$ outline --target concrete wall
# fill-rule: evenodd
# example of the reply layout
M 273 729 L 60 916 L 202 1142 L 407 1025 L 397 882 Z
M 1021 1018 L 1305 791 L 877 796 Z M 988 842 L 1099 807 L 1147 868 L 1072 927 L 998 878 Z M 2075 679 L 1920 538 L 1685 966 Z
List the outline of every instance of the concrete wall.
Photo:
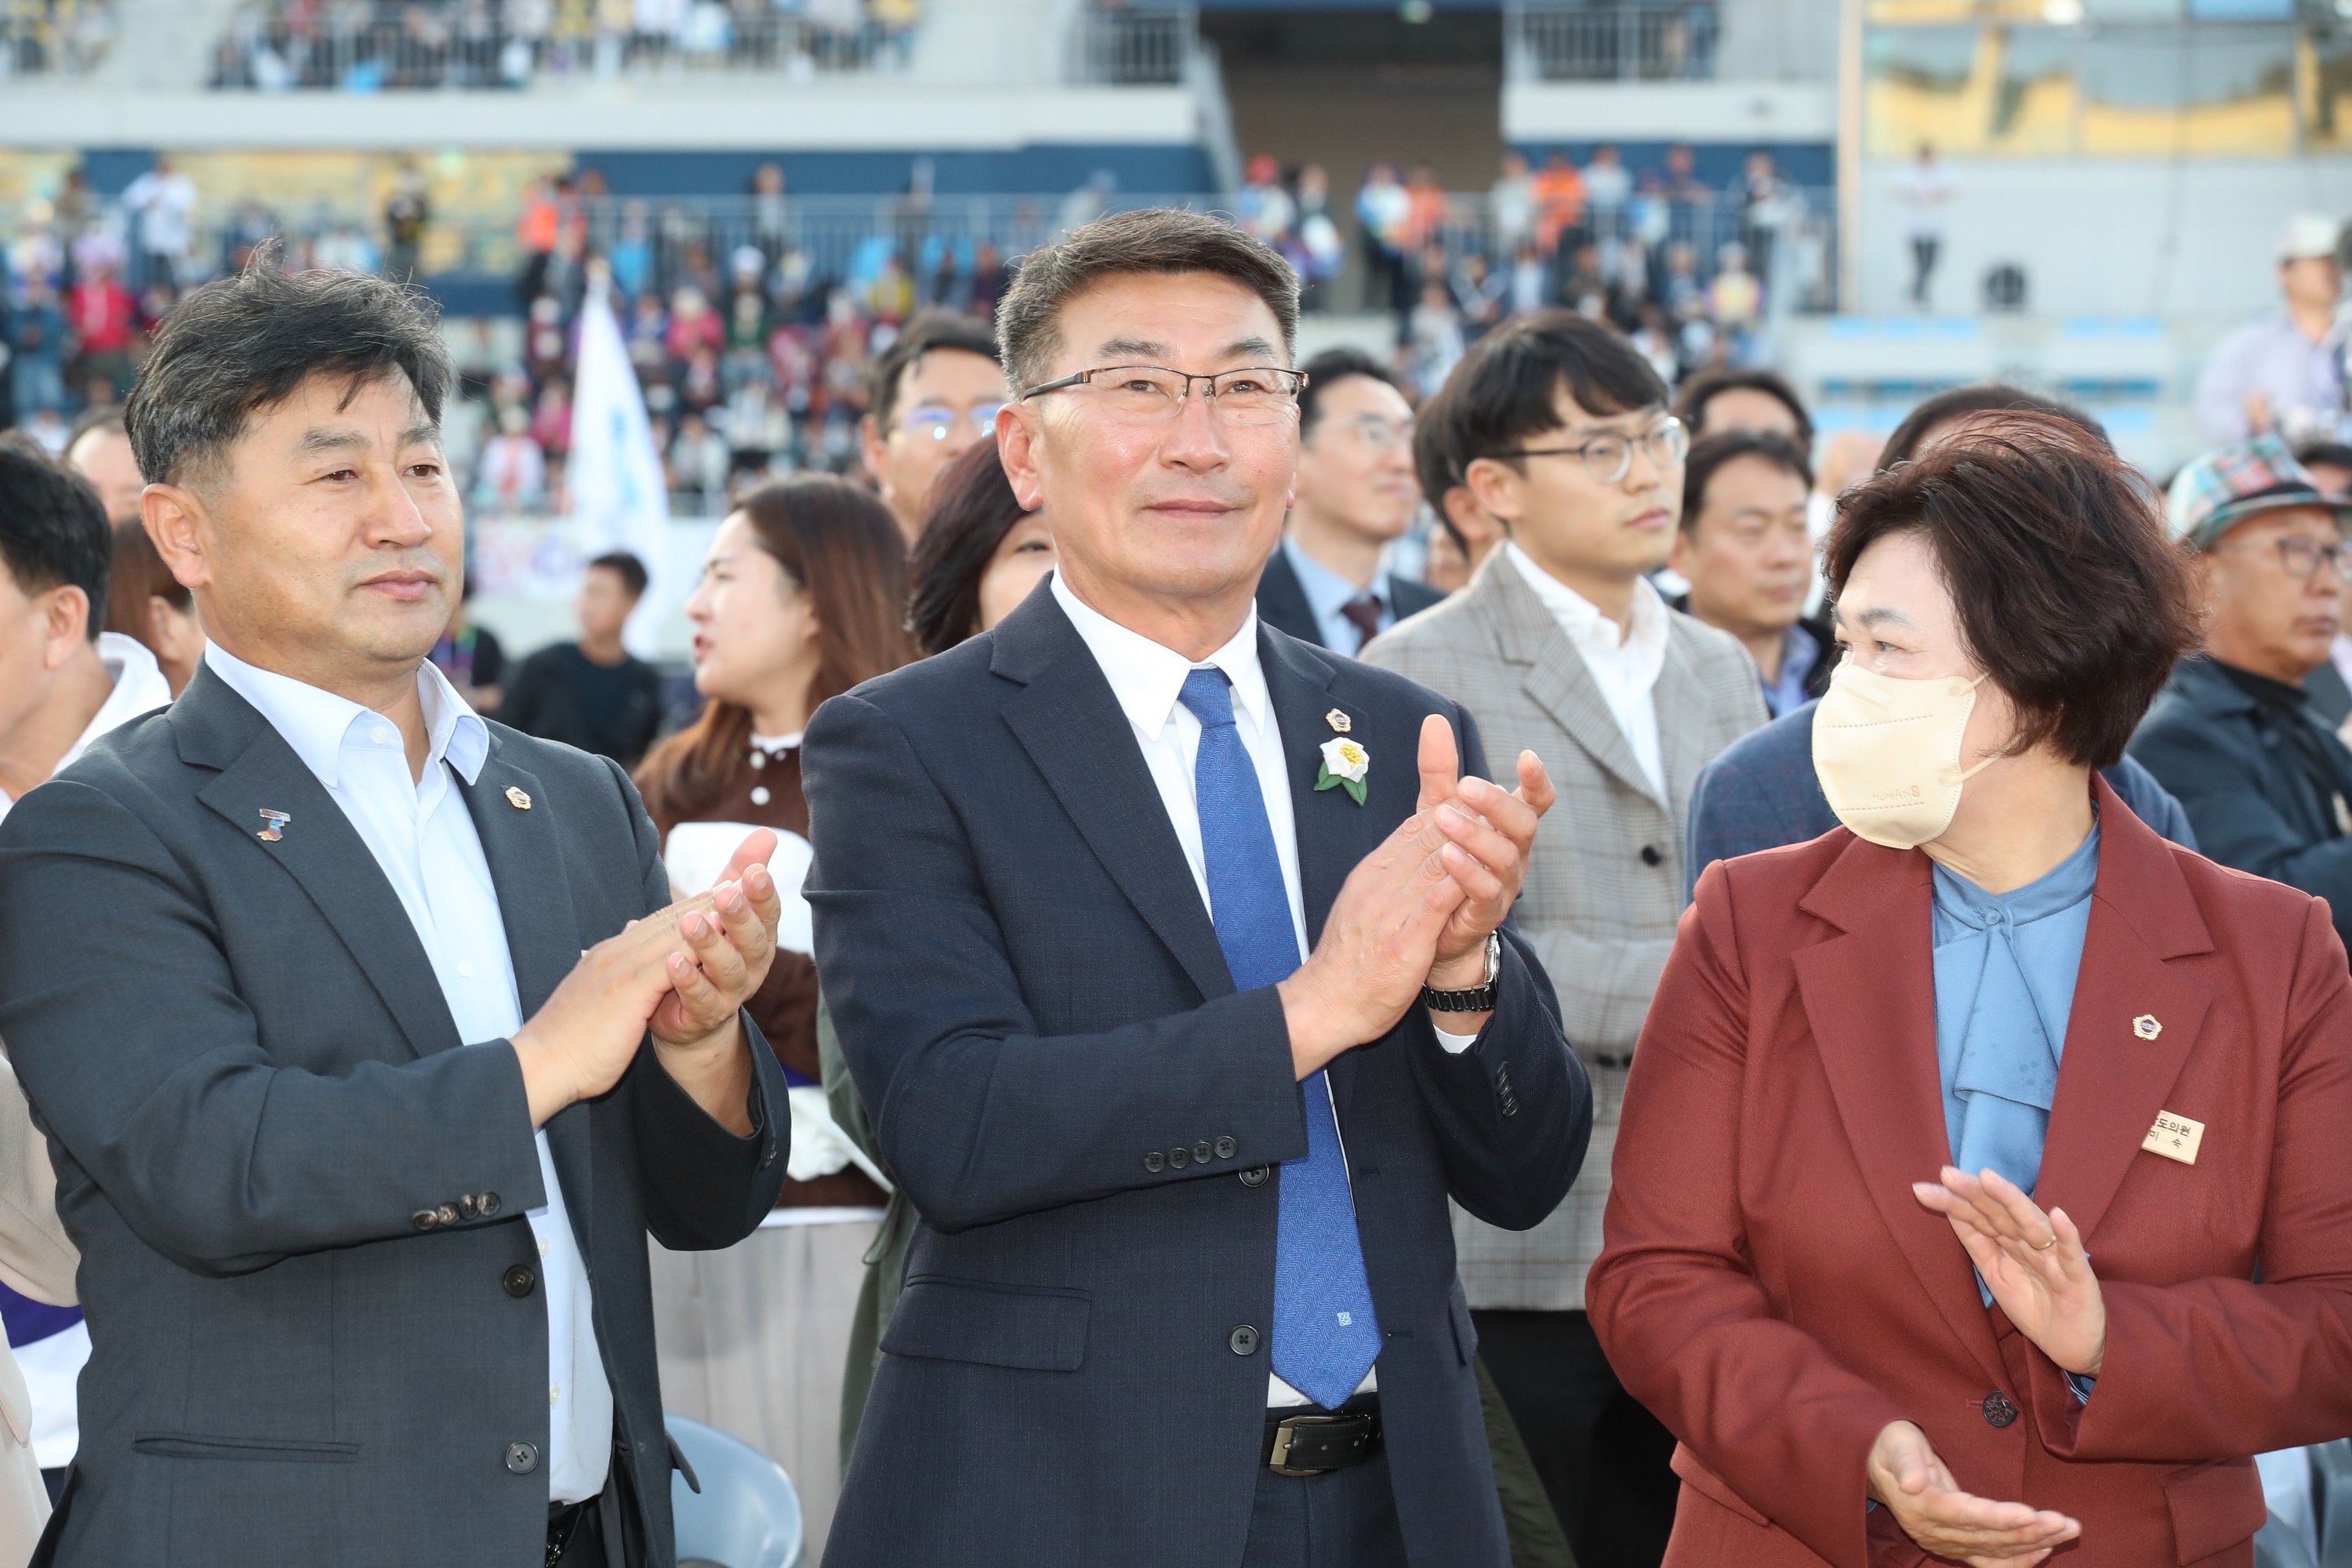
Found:
M 1833 86 L 1837 68 L 1839 5 L 1835 0 L 1719 0 L 1718 74 L 1726 80 L 1802 82 Z
M 2299 210 L 2352 216 L 2352 159 L 2315 157 L 2291 160 L 1950 160 L 1948 166 L 1957 186 L 1929 306 L 1932 314 L 1971 313 L 1979 307 L 1983 275 L 2000 262 L 2016 262 L 2029 274 L 2029 309 L 2037 314 L 2240 319 L 2274 307 L 2273 247 L 2284 218 Z M 1859 310 L 1866 316 L 1907 312 L 1911 267 L 1904 209 L 1895 195 L 1901 163 L 1866 161 L 1862 179 Z

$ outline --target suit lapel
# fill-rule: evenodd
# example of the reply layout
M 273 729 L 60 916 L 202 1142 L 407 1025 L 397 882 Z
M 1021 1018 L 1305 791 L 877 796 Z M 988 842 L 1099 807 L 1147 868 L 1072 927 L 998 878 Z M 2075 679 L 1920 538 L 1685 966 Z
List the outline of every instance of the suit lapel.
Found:
M 2213 951 L 2213 942 L 2168 846 L 2118 802 L 2110 786 L 2099 780 L 2102 833 L 2099 871 L 2036 1192 L 2040 1205 L 2064 1207 L 2096 1254 L 2096 1230 L 2198 1041 L 2210 1000 L 2205 987 L 2168 960 Z M 2152 1017 L 2159 1031 L 2153 1041 L 2139 1037 L 2134 1021 Z
M 1265 566 L 1256 596 L 1261 621 L 1314 646 L 1321 646 L 1321 629 L 1304 588 L 1289 561 L 1285 548 L 1278 543 Z
M 538 778 L 506 757 L 506 743 L 493 731 L 488 754 L 471 785 L 452 774 L 473 820 L 498 896 L 521 1016 L 527 1020 L 541 1008 L 581 957 L 580 932 L 559 842 L 562 826 Z M 570 1106 L 545 1124 L 551 1151 L 577 1239 L 584 1253 L 590 1245 L 593 1188 L 590 1101 Z
M 418 1057 L 462 1044 L 431 964 L 403 904 L 375 858 L 322 784 L 267 721 L 208 669 L 202 669 L 173 715 L 175 731 L 184 731 L 182 753 L 197 762 L 218 747 L 220 773 L 198 792 L 198 798 L 237 830 L 253 854 L 268 858 L 299 886 L 349 952 Z M 269 824 L 259 815 L 265 808 L 286 816 L 275 842 L 257 837 Z M 239 722 L 230 705 L 251 722 Z
M 1207 910 L 1129 724 L 1089 649 L 1043 584 L 998 629 L 994 669 L 1026 683 L 1003 708 L 1004 719 L 1104 868 L 1207 999 L 1233 994 L 1234 988 Z
M 1799 906 L 1847 933 L 1796 952 L 1794 960 L 1801 998 L 1845 1133 L 1878 1215 L 1927 1296 L 1997 1388 L 2007 1377 L 1969 1260 L 1948 1222 L 1918 1205 L 1911 1184 L 1930 1179 L 1949 1158 L 1937 1068 L 1934 997 L 1929 865 L 1925 856 L 1890 850 L 1855 839 Z
M 1684 821 L 1696 774 L 1709 759 L 1702 729 L 1690 721 L 1660 723 L 1662 771 L 1670 804 L 1676 843 L 1682 840 Z M 1664 658 L 1653 699 L 1657 712 L 1688 719 L 1704 712 L 1703 696 L 1691 667 L 1688 649 L 1675 629 L 1671 611 Z
M 1580 655 L 1531 587 L 1521 579 L 1517 567 L 1498 555 L 1490 560 L 1474 588 L 1500 624 L 1507 660 L 1521 666 L 1524 689 L 1596 763 L 1634 791 L 1664 806 Z

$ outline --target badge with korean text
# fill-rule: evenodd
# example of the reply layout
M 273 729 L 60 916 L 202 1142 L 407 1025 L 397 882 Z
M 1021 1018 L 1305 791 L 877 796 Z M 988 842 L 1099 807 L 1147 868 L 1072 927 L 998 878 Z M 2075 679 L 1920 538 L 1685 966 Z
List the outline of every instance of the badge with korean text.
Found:
M 2144 1150 L 2186 1164 L 2196 1163 L 2205 1127 L 2203 1122 L 2168 1111 L 2160 1111 L 2142 1145 Z

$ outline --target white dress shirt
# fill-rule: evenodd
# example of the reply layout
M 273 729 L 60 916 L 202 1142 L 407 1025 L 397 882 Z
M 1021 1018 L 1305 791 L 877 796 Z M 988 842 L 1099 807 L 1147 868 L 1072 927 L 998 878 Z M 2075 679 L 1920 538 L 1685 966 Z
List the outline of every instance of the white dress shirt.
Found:
M 1202 729 L 1199 719 L 1179 700 L 1185 679 L 1194 668 L 1213 668 L 1224 673 L 1230 683 L 1236 730 L 1257 773 L 1300 953 L 1307 952 L 1295 821 L 1282 741 L 1257 649 L 1258 621 L 1254 605 L 1238 634 L 1198 665 L 1175 651 L 1111 620 L 1078 599 L 1055 573 L 1050 590 L 1097 662 L 1130 726 L 1196 883 L 1204 909 L 1213 917 L 1198 810 L 1195 769 Z M 1269 1406 L 1306 1405 L 1312 1401 L 1281 1379 L 1269 1374 Z M 1476 1038 L 1438 1032 L 1439 1044 L 1451 1053 L 1467 1049 Z M 1377 1389 L 1376 1366 L 1359 1386 L 1360 1393 Z
M 488 728 L 430 661 L 420 663 L 417 680 L 431 744 L 421 778 L 412 778 L 401 731 L 393 721 L 345 698 L 241 661 L 214 643 L 204 655 L 210 668 L 260 712 L 323 785 L 375 858 L 404 907 L 432 966 L 461 1039 L 469 1046 L 509 1039 L 523 1021 L 499 898 L 472 817 L 451 776 L 475 781 L 488 754 Z M 549 1494 L 556 1504 L 583 1500 L 602 1491 L 612 1456 L 614 1406 L 593 1329 L 591 1287 L 544 1130 L 533 1135 L 548 1204 L 526 1213 L 541 1256 L 548 1320 L 550 1423 Z M 289 835 L 303 831 L 299 816 L 283 826 Z
M 1505 542 L 1501 551 L 1541 600 L 1583 660 L 1611 713 L 1659 798 L 1664 799 L 1664 786 L 1659 727 L 1654 700 L 1654 688 L 1662 673 L 1668 637 L 1667 606 L 1647 581 L 1637 578 L 1633 584 L 1630 633 L 1579 594 L 1547 573 L 1512 542 Z
M 68 751 L 60 757 L 52 772 L 60 771 L 79 758 L 94 740 L 132 718 L 173 702 L 171 689 L 152 654 L 142 644 L 124 634 L 107 632 L 98 637 L 97 651 L 112 684 L 110 695 Z M 13 798 L 0 790 L 0 817 L 5 817 L 13 804 Z

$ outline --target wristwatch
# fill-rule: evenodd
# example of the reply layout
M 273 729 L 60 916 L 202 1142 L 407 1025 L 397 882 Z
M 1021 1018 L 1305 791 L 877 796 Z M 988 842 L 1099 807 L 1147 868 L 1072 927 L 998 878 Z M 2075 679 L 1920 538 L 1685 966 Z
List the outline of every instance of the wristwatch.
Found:
M 1497 933 L 1490 932 L 1486 944 L 1485 979 L 1479 986 L 1468 989 L 1441 990 L 1424 985 L 1421 992 L 1423 1005 L 1432 1011 L 1445 1013 L 1469 1013 L 1490 1012 L 1496 1007 L 1500 963 L 1500 944 Z

